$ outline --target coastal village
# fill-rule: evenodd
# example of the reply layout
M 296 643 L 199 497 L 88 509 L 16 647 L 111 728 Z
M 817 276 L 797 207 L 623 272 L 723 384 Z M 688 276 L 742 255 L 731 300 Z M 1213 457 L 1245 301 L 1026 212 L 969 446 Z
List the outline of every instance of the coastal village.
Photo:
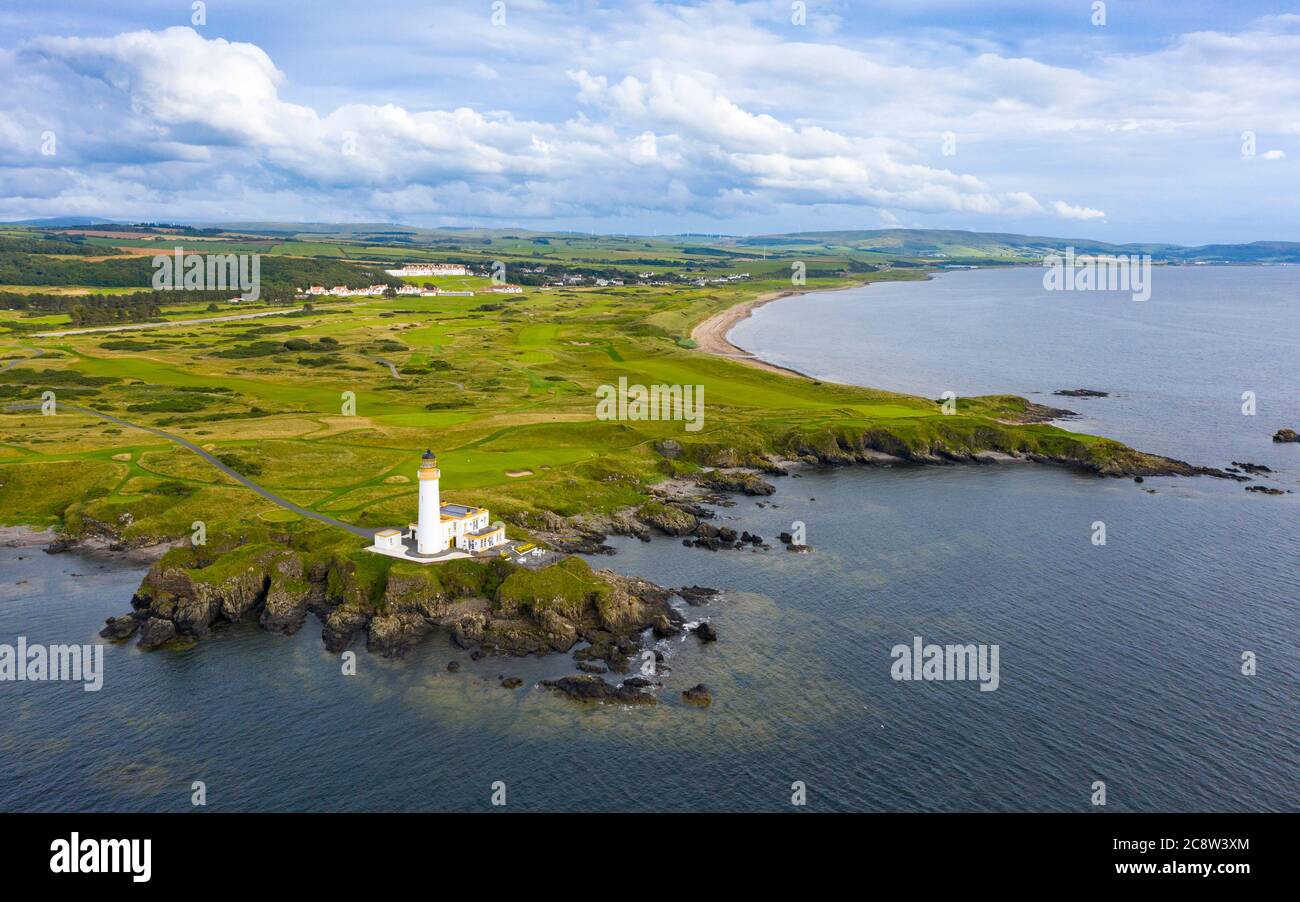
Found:
M 428 283 L 421 285 L 406 283 L 399 286 L 376 283 L 363 287 L 312 285 L 300 291 L 300 297 L 364 297 L 387 296 L 428 297 L 475 296 L 475 291 L 466 289 L 454 290 Z M 662 275 L 652 272 L 637 272 L 635 280 L 571 272 L 548 276 L 547 266 L 524 266 L 518 272 L 533 279 L 541 278 L 540 290 L 570 287 L 591 286 L 599 288 L 633 285 L 664 286 L 670 284 Z M 384 270 L 388 275 L 401 279 L 428 277 L 463 277 L 488 274 L 472 272 L 464 263 L 408 263 L 399 268 Z M 749 280 L 752 276 L 747 271 L 712 277 L 698 277 L 681 281 L 699 287 L 732 284 Z M 486 291 L 497 294 L 521 294 L 525 290 L 520 285 L 494 282 Z
M 391 292 L 394 296 L 416 296 L 425 297 L 448 296 L 474 296 L 475 292 L 471 290 L 452 290 L 433 285 L 418 286 L 414 284 L 403 284 L 397 287 L 386 284 L 377 283 L 361 288 L 352 288 L 342 285 L 336 285 L 330 288 L 320 285 L 309 286 L 302 293 L 307 296 L 357 297 L 362 296 L 385 296 Z M 388 275 L 400 278 L 425 277 L 463 277 L 471 275 L 465 265 L 450 263 L 412 263 L 399 268 L 384 270 Z M 513 294 L 522 293 L 521 286 L 506 284 L 495 284 L 488 290 L 495 293 Z

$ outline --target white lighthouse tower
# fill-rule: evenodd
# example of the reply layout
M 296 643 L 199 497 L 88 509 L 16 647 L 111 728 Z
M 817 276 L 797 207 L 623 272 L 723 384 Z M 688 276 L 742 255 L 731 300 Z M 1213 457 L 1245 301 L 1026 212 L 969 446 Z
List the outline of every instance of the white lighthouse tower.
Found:
M 418 473 L 419 486 L 417 527 L 415 533 L 417 553 L 423 555 L 434 555 L 447 550 L 446 534 L 441 525 L 441 511 L 439 481 L 440 473 L 435 456 L 431 450 L 425 450 Z

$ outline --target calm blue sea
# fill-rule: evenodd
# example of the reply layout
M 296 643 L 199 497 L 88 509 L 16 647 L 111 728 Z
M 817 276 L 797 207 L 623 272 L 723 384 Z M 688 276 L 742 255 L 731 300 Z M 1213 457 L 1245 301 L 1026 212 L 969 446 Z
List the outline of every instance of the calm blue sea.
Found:
M 711 619 L 721 640 L 707 647 L 690 638 L 662 643 L 671 667 L 657 708 L 581 708 L 530 685 L 538 679 L 574 672 L 568 659 L 471 661 L 437 636 L 400 664 L 359 653 L 356 677 L 322 649 L 315 619 L 291 639 L 234 626 L 189 652 L 144 654 L 129 646 L 107 648 L 104 690 L 88 694 L 75 684 L 0 683 L 0 809 L 189 810 L 193 781 L 205 782 L 209 810 L 489 810 L 492 782 L 507 783 L 507 810 L 790 810 L 791 783 L 804 782 L 811 810 L 1089 810 L 1093 781 L 1106 782 L 1108 811 L 1300 809 L 1300 627 L 1295 574 L 1300 557 L 1300 494 L 1267 498 L 1212 479 L 1103 480 L 1026 464 L 980 467 L 814 470 L 779 480 L 777 495 L 720 510 L 721 517 L 770 537 L 802 521 L 815 554 L 706 552 L 665 541 L 614 540 L 619 554 L 596 562 L 671 585 L 700 583 L 725 589 L 723 598 L 688 614 Z M 1300 488 L 1300 446 L 1275 446 L 1267 439 L 1279 425 L 1300 426 L 1295 353 L 1300 344 L 1300 269 L 1157 269 L 1152 300 L 1137 305 L 1125 296 L 1045 293 L 1034 270 L 956 272 L 933 280 L 791 299 L 762 308 L 731 335 L 743 347 L 821 377 L 925 393 L 1042 392 L 1082 386 L 1112 392 L 1110 399 L 1056 401 L 1088 415 L 1073 427 L 1114 435 L 1143 448 L 1218 466 L 1247 458 L 1278 470 L 1273 486 Z M 104 617 L 124 611 L 141 570 L 30 550 L 0 549 L 0 642 L 92 642 Z M 928 642 L 998 644 L 1001 685 L 990 693 L 969 682 L 895 682 L 889 649 L 920 635 Z M 683 707 L 676 693 L 701 681 L 715 691 L 709 710 Z M 509 692 L 496 684 L 500 673 L 524 676 L 529 688 Z M 1255 391 L 1259 414 L 1241 416 L 1241 392 Z M 1091 544 L 1093 522 L 1107 523 L 1107 545 Z M 1256 654 L 1258 674 L 1241 674 L 1242 652 Z

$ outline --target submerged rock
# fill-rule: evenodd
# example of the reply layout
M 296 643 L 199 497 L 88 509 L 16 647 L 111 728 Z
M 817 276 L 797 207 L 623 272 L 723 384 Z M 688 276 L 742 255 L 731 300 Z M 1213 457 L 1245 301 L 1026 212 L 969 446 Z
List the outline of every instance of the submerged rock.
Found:
M 649 679 L 645 677 L 638 676 L 624 679 L 622 683 L 624 687 L 635 689 L 643 689 L 653 687 L 662 687 L 661 683 Z
M 1233 461 L 1233 466 L 1247 473 L 1254 474 L 1270 474 L 1273 472 L 1269 466 L 1248 462 Z
M 705 604 L 712 598 L 719 595 L 720 591 L 716 589 L 697 585 L 679 588 L 676 593 L 689 603 L 694 606 Z
M 1076 389 L 1058 390 L 1053 392 L 1054 395 L 1061 396 L 1088 398 L 1102 398 L 1109 397 L 1108 392 L 1081 388 Z
M 1290 492 L 1275 488 L 1261 485 L 1254 485 L 1244 488 L 1248 492 L 1253 492 L 1273 496 L 1278 496 L 1290 493 Z
M 685 690 L 681 693 L 683 701 L 694 706 L 707 707 L 711 705 L 712 699 L 711 690 L 702 683 Z
M 718 638 L 717 633 L 708 621 L 703 621 L 692 631 L 702 642 L 707 643 L 716 642 Z
M 654 696 L 626 686 L 615 686 L 596 676 L 572 676 L 553 681 L 541 681 L 540 686 L 562 693 L 573 700 L 588 703 L 651 705 L 658 703 Z

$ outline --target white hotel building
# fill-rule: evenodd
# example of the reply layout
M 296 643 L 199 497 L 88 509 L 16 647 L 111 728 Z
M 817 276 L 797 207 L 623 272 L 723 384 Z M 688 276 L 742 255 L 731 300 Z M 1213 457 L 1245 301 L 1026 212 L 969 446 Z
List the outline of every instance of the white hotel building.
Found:
M 414 263 L 405 265 L 398 269 L 385 270 L 390 275 L 401 277 L 420 276 L 467 276 L 468 272 L 465 266 L 461 264 L 431 263 Z

